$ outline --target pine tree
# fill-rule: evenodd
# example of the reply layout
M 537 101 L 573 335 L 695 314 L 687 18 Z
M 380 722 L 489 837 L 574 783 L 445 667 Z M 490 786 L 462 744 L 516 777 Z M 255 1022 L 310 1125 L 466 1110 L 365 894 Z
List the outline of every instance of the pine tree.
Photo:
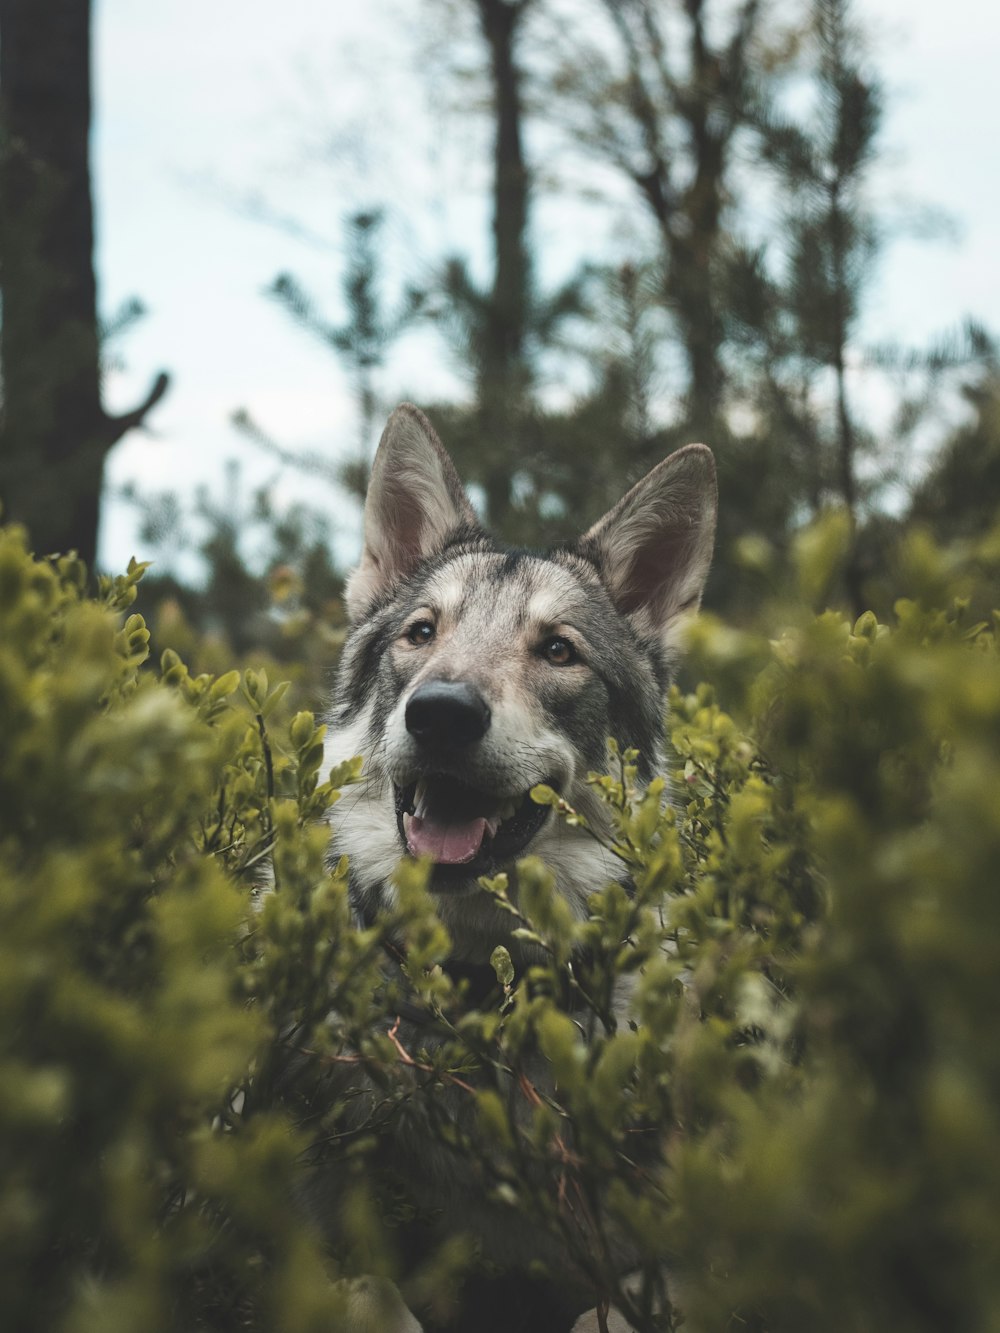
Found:
M 965 389 L 965 396 L 973 411 L 972 419 L 958 427 L 942 445 L 926 474 L 914 489 L 907 518 L 931 525 L 939 541 L 982 536 L 1000 521 L 1000 362 L 994 349 L 985 369 Z
M 464 476 L 481 489 L 484 520 L 513 540 L 537 540 L 546 484 L 539 462 L 544 448 L 544 428 L 537 406 L 537 363 L 539 351 L 551 342 L 563 320 L 581 310 L 580 284 L 576 278 L 548 295 L 539 291 L 533 271 L 530 216 L 533 176 L 524 148 L 525 107 L 523 54 L 525 22 L 537 0 L 472 0 L 478 35 L 484 46 L 492 131 L 492 279 L 485 291 L 476 284 L 462 255 L 447 260 L 435 291 L 440 326 L 460 361 L 470 368 L 475 392 L 472 409 L 430 405 Z
M 550 114 L 569 128 L 576 143 L 625 174 L 654 229 L 663 276 L 662 302 L 671 313 L 686 369 L 684 433 L 691 438 L 718 439 L 726 384 L 724 274 L 732 233 L 735 155 L 755 103 L 766 4 L 759 0 L 743 0 L 734 7 L 722 37 L 715 7 L 702 0 L 601 0 L 612 43 L 578 38 L 552 76 Z
M 813 508 L 833 497 L 845 508 L 853 533 L 857 533 L 865 499 L 858 462 L 869 443 L 851 401 L 848 362 L 881 236 L 869 194 L 872 169 L 877 161 L 884 95 L 849 0 L 812 0 L 808 44 L 815 98 L 809 119 L 792 119 L 773 112 L 763 120 L 764 155 L 775 170 L 784 203 L 783 273 L 775 292 L 779 312 L 770 325 L 771 351 L 784 351 L 778 362 L 793 373 L 785 383 L 773 376 L 774 394 L 799 440 L 814 452 L 806 464 L 808 495 Z M 858 614 L 864 609 L 861 570 L 854 547 L 845 571 L 846 594 Z M 833 405 L 828 417 L 815 419 L 816 390 L 826 376 Z
M 348 314 L 344 323 L 330 323 L 319 312 L 314 301 L 292 274 L 281 273 L 268 290 L 298 324 L 333 350 L 345 367 L 350 378 L 358 419 L 358 439 L 355 457 L 339 467 L 340 479 L 351 493 L 363 500 L 372 452 L 377 441 L 380 418 L 385 408 L 377 390 L 377 373 L 383 368 L 389 348 L 420 312 L 425 296 L 414 288 L 407 289 L 399 309 L 388 310 L 381 292 L 381 230 L 385 219 L 382 208 L 354 211 L 345 221 L 346 261 L 341 290 Z M 238 427 L 251 426 L 250 434 L 260 443 L 264 440 L 245 412 L 236 417 Z M 314 470 L 313 462 L 299 460 L 305 470 Z

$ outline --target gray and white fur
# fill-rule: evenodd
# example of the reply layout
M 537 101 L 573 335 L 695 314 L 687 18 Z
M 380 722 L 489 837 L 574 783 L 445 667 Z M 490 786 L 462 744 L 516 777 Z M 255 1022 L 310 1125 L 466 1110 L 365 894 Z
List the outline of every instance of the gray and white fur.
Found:
M 342 656 L 326 746 L 327 768 L 357 754 L 366 756 L 361 780 L 331 809 L 332 849 L 348 855 L 356 915 L 367 922 L 393 903 L 392 871 L 407 851 L 433 858 L 431 887 L 459 962 L 484 965 L 498 942 L 509 947 L 516 963 L 528 961 L 510 936 L 510 920 L 477 884 L 478 877 L 508 868 L 528 851 L 544 859 L 576 917 L 586 916 L 589 894 L 612 878 L 623 878 L 622 866 L 593 839 L 529 800 L 535 784 L 548 783 L 599 828 L 603 810 L 585 781 L 588 771 L 604 768 L 607 736 L 638 750 L 644 780 L 660 770 L 665 697 L 676 665 L 682 622 L 698 608 L 712 553 L 716 512 L 715 464 L 707 447 L 690 444 L 658 464 L 576 542 L 542 553 L 508 548 L 482 529 L 450 459 L 423 413 L 404 403 L 390 418 L 375 458 L 365 507 L 363 553 L 346 589 L 350 629 Z M 504 1235 L 505 1218 L 469 1195 L 470 1186 L 452 1164 L 437 1160 L 424 1141 L 412 1145 L 427 1171 L 418 1188 L 440 1192 L 442 1206 L 458 1210 L 503 1265 L 524 1262 L 540 1252 L 520 1221 Z M 406 1119 L 395 1136 L 405 1158 Z

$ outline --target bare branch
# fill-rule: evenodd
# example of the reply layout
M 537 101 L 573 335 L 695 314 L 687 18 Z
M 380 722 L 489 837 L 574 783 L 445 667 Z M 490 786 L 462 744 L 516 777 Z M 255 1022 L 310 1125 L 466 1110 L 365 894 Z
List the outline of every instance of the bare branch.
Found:
M 146 398 L 134 409 L 121 415 L 105 417 L 105 427 L 102 433 L 102 443 L 108 450 L 130 430 L 143 426 L 147 415 L 166 393 L 170 383 L 170 376 L 162 370 L 156 377 Z

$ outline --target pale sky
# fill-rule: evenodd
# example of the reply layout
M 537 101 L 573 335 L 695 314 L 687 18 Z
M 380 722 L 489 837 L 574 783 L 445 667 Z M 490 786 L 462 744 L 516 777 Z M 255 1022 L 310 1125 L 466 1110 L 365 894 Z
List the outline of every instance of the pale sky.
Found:
M 333 355 L 309 339 L 261 292 L 281 270 L 291 270 L 338 317 L 341 220 L 352 208 L 385 205 L 391 275 L 403 281 L 449 251 L 486 256 L 489 163 L 481 123 L 439 107 L 447 88 L 418 40 L 425 0 L 372 0 L 355 6 L 316 0 L 173 0 L 168 6 L 99 0 L 96 7 L 94 162 L 101 309 L 108 316 L 127 296 L 138 295 L 150 312 L 115 349 L 127 364 L 107 377 L 106 396 L 111 411 L 133 406 L 160 367 L 171 371 L 174 387 L 154 412 L 151 433 L 133 433 L 115 449 L 108 468 L 112 488 L 132 481 L 149 492 L 208 484 L 221 500 L 225 459 L 242 458 L 247 488 L 275 476 L 276 468 L 245 445 L 227 422 L 234 409 L 245 406 L 282 444 L 341 456 L 356 446 L 356 427 L 347 379 Z M 973 314 L 1000 333 L 1000 272 L 995 221 L 1000 215 L 1000 170 L 983 170 L 998 133 L 996 82 L 1000 76 L 1000 6 L 981 0 L 865 0 L 858 10 L 879 42 L 879 66 L 890 96 L 882 190 L 903 217 L 919 203 L 948 211 L 959 233 L 951 242 L 900 240 L 887 252 L 864 332 L 870 342 L 902 338 L 919 345 Z M 620 212 L 542 196 L 534 217 L 544 263 L 559 277 L 568 261 L 606 255 L 623 229 Z M 403 340 L 381 382 L 388 399 L 461 391 L 443 348 L 426 335 Z M 121 568 L 139 550 L 134 512 L 117 502 L 107 506 L 100 553 L 105 568 Z M 282 479 L 279 493 L 334 507 L 323 488 L 291 475 Z M 342 561 L 352 558 L 357 544 L 357 519 L 344 507 L 336 548 Z M 253 219 L 252 199 L 294 221 L 298 232 Z

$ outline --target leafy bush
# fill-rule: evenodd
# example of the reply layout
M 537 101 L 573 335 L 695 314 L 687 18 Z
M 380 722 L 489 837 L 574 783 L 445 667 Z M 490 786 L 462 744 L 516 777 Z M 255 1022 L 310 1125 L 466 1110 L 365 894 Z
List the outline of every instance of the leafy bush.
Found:
M 483 885 L 508 907 L 513 935 L 497 942 L 498 1002 L 474 1007 L 440 966 L 450 947 L 416 864 L 401 866 L 399 911 L 369 930 L 351 924 L 345 865 L 327 866 L 323 813 L 358 768 L 320 775 L 322 729 L 256 670 L 193 677 L 175 652 L 149 667 L 145 624 L 132 611 L 141 565 L 86 598 L 79 563 L 32 561 L 17 528 L 0 532 L 0 1293 L 4 1327 L 39 1330 L 333 1329 L 342 1326 L 354 1276 L 392 1277 L 431 1326 L 454 1311 L 463 1272 L 483 1259 L 439 1218 L 435 1243 L 414 1261 L 405 1242 L 421 1203 L 379 1173 L 378 1145 L 404 1107 L 466 1158 L 487 1192 L 559 1234 L 593 1279 L 595 1299 L 614 1298 L 640 1330 L 674 1326 L 663 1276 L 692 1329 L 994 1329 L 1000 1304 L 1000 990 L 1000 681 L 997 618 L 967 623 L 1000 552 L 997 537 L 949 554 L 917 534 L 899 555 L 910 598 L 897 602 L 894 624 L 792 615 L 774 641 L 704 621 L 692 636 L 694 660 L 709 684 L 674 692 L 668 726 L 676 763 L 673 806 L 664 806 L 662 784 L 637 790 L 632 756 L 611 750 L 608 775 L 593 778 L 612 813 L 614 850 L 632 869 L 634 897 L 612 884 L 594 895 L 587 921 L 571 921 L 537 860 Z M 306 1159 L 337 1163 L 344 1227 L 327 1254 L 296 1200 Z M 838 548 L 836 523 L 801 543 L 802 589 L 818 599 Z M 436 1044 L 406 1049 L 394 1020 L 403 1004 L 420 1009 Z M 344 1090 L 354 1069 L 379 1090 L 364 1116 Z M 518 976 L 510 957 L 526 938 L 547 961 Z M 538 790 L 560 819 L 581 820 L 554 793 Z M 457 1119 L 439 1114 L 442 1088 L 467 1111 Z M 403 968 L 386 969 L 386 950 L 402 944 Z M 555 1081 L 533 1079 L 540 1049 Z M 629 988 L 630 1022 L 611 1002 Z M 623 1251 L 638 1273 L 623 1284 Z M 274 892 L 259 890 L 270 861 Z

